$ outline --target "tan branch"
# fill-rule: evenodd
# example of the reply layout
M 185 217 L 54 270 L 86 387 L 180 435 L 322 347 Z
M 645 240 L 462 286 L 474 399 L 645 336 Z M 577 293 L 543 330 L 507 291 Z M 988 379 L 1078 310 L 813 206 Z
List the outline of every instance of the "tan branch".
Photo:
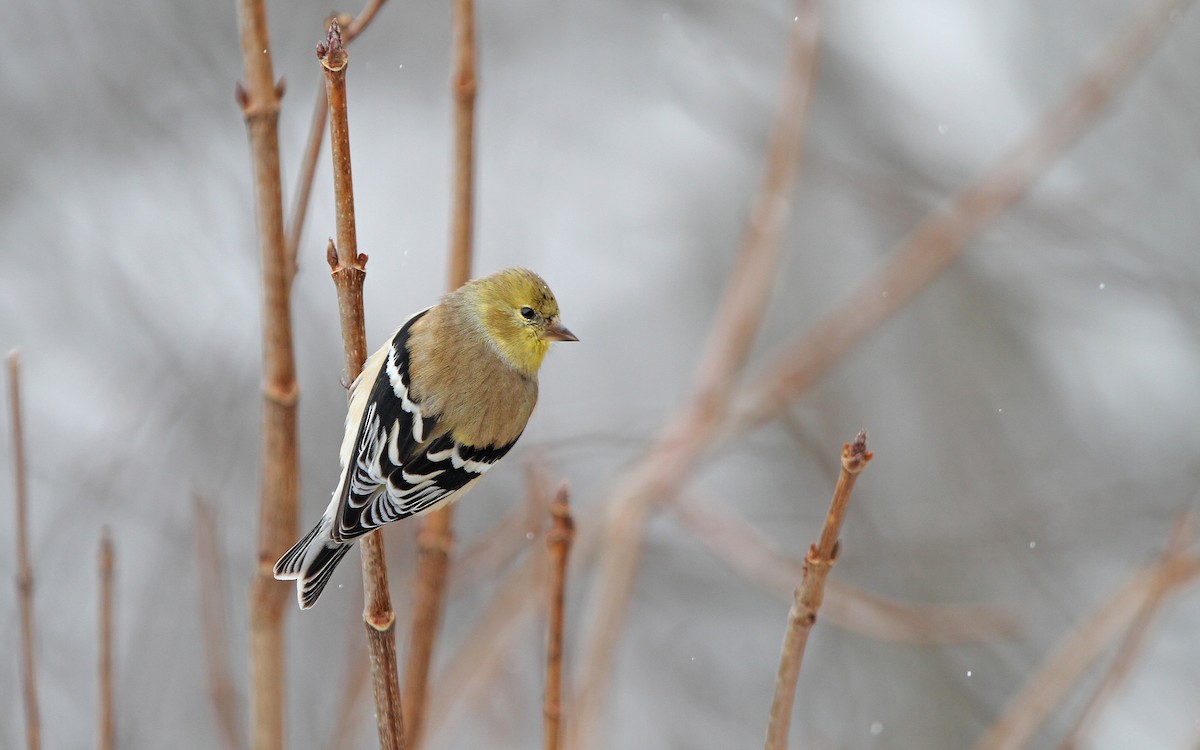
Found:
M 238 97 L 247 126 L 253 163 L 258 239 L 263 275 L 263 358 L 264 362 L 262 476 L 259 518 L 257 566 L 250 589 L 250 658 L 253 749 L 258 750 L 282 750 L 284 745 L 284 620 L 289 591 L 274 580 L 271 568 L 297 535 L 298 464 L 296 438 L 296 404 L 298 397 L 293 350 L 290 308 L 291 265 L 287 260 L 284 235 L 277 124 L 281 93 L 274 80 L 268 36 L 266 11 L 263 0 L 238 0 L 239 20 L 245 84 L 238 87 Z
M 1173 590 L 1163 585 L 1150 593 L 1142 602 L 1118 649 L 1115 657 L 1103 679 L 1097 687 L 1069 733 L 1060 746 L 1060 750 L 1071 750 L 1086 746 L 1086 741 L 1105 709 L 1116 695 L 1143 653 L 1154 623 Z M 1188 547 L 1195 542 L 1195 529 L 1188 514 L 1184 514 L 1177 522 L 1161 561 L 1166 563 L 1171 557 L 1183 554 Z
M 242 730 L 242 723 L 237 706 L 237 690 L 230 670 L 229 637 L 227 622 L 227 605 L 224 593 L 226 589 L 223 559 L 219 546 L 216 516 L 210 503 L 196 496 L 194 501 L 197 565 L 199 573 L 200 601 L 204 646 L 208 671 L 210 698 L 219 729 L 227 750 L 242 750 L 245 746 Z
M 574 523 L 570 513 L 568 487 L 564 483 L 558 491 L 551 507 L 552 525 L 546 536 L 549 558 L 547 663 L 544 697 L 544 750 L 560 750 L 560 726 L 562 710 L 561 695 L 565 593 L 568 559 L 574 535 Z
M 585 640 L 581 685 L 576 707 L 578 720 L 572 724 L 572 747 L 582 748 L 599 739 L 601 716 L 615 649 L 631 594 L 639 558 L 643 529 L 653 503 L 671 498 L 718 432 L 735 378 L 744 364 L 764 312 L 781 253 L 781 237 L 787 225 L 792 186 L 800 159 L 803 127 L 817 60 L 817 5 L 815 0 L 798 0 L 784 87 L 766 158 L 764 178 L 745 230 L 742 245 L 701 360 L 691 398 L 679 414 L 669 422 L 643 460 L 614 491 L 603 539 L 603 554 L 592 609 L 594 615 Z
M 363 303 L 366 256 L 357 252 L 345 78 L 345 72 L 348 59 L 342 43 L 340 24 L 335 20 L 330 23 L 326 41 L 318 45 L 317 53 L 325 74 L 327 99 L 330 112 L 330 134 L 334 182 L 337 243 L 329 245 L 328 258 L 337 293 L 347 375 L 350 380 L 359 373 L 366 358 L 366 345 Z M 365 602 L 363 614 L 372 669 L 377 725 L 381 749 L 392 750 L 405 747 L 404 730 L 397 671 L 394 624 L 382 538 L 377 530 L 363 537 L 360 542 Z
M 99 690 L 98 750 L 114 750 L 116 736 L 113 667 L 114 550 L 110 531 L 104 528 L 100 544 L 98 566 L 100 583 L 99 598 Z
M 806 559 L 801 584 L 796 590 L 781 655 L 773 703 L 771 709 L 765 746 L 766 750 L 785 750 L 788 745 L 788 735 L 796 687 L 808 638 L 816 621 L 824 596 L 826 580 L 839 555 L 839 537 L 845 514 L 857 476 L 865 469 L 873 455 L 866 447 L 866 433 L 862 430 L 853 443 L 844 444 L 841 457 L 841 470 L 830 507 L 817 543 L 811 547 Z
M 1026 747 L 1037 731 L 1078 682 L 1086 670 L 1099 656 L 1128 626 L 1149 599 L 1165 597 L 1200 575 L 1200 556 L 1180 554 L 1170 555 L 1141 571 L 1119 588 L 1096 610 L 1086 619 L 1027 682 L 1002 715 L 988 730 L 975 746 L 976 750 L 997 750 Z
M 448 272 L 448 288 L 454 290 L 471 277 L 473 245 L 474 145 L 474 106 L 478 83 L 475 46 L 474 0 L 453 0 L 454 70 L 451 89 L 455 100 L 454 189 Z M 454 505 L 449 505 L 431 514 L 426 521 L 419 537 L 419 557 L 413 603 L 413 620 L 405 679 L 408 712 L 405 717 L 413 747 L 421 748 L 430 665 L 444 604 L 447 570 L 454 539 L 452 528 Z
M 6 361 L 8 373 L 8 396 L 11 425 L 15 498 L 17 569 L 16 584 L 20 608 L 22 683 L 26 725 L 27 750 L 39 750 L 41 746 L 40 715 L 37 688 L 34 635 L 35 631 L 34 604 L 33 598 L 34 580 L 29 554 L 28 535 L 28 493 L 20 384 L 20 353 L 16 349 L 7 355 Z
M 977 642 L 1013 637 L 1018 630 L 1013 618 L 987 607 L 963 605 L 915 605 L 888 600 L 832 579 L 827 584 L 822 616 L 830 623 L 865 636 L 886 641 L 929 644 Z M 773 543 L 719 503 L 702 501 L 693 492 L 672 502 L 671 510 L 682 527 L 748 580 L 788 600 L 794 597 L 795 582 L 802 578 L 804 562 L 784 554 Z
M 1099 116 L 1162 39 L 1174 14 L 1189 4 L 1191 0 L 1169 0 L 1158 5 L 1140 21 L 1132 23 L 1102 53 L 1097 64 L 1086 72 L 1074 89 L 1054 107 L 1012 149 L 951 200 L 948 206 L 929 215 L 891 252 L 881 268 L 866 279 L 831 312 L 782 353 L 746 391 L 751 395 L 734 411 L 734 430 L 749 428 L 774 417 L 792 399 L 812 386 L 849 352 L 955 261 L 965 247 L 1019 200 L 1085 131 L 1097 122 Z
M 297 264 L 299 246 L 302 235 L 321 146 L 324 136 L 328 110 L 324 80 L 318 84 L 310 126 L 293 200 L 292 218 L 287 233 L 287 253 L 289 272 L 294 276 Z M 385 0 L 370 0 L 357 17 L 345 21 L 338 19 L 345 28 L 342 35 L 343 43 L 347 45 L 367 28 L 374 19 Z

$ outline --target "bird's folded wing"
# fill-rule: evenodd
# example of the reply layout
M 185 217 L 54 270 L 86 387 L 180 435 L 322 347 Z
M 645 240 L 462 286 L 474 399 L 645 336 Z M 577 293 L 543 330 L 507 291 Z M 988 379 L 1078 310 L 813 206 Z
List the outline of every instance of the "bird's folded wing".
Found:
M 339 489 L 340 496 L 336 538 L 344 541 L 360 536 L 386 523 L 432 509 L 477 479 L 510 450 L 515 441 L 503 446 L 472 447 L 458 443 L 447 433 L 431 440 L 429 436 L 436 432 L 437 416 L 423 413 L 420 403 L 409 393 L 409 361 L 407 343 L 410 326 L 423 315 L 418 314 L 402 327 L 394 337 L 372 385 L 358 384 L 371 389 Z

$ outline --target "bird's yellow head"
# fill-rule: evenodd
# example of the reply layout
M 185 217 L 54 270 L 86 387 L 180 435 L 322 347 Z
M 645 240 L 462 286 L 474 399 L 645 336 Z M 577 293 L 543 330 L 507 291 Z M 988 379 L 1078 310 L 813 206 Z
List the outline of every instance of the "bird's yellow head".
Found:
M 530 377 L 536 374 L 552 342 L 579 340 L 560 322 L 558 303 L 546 282 L 533 272 L 522 268 L 510 268 L 470 282 L 458 290 L 484 334 L 506 361 L 516 369 Z

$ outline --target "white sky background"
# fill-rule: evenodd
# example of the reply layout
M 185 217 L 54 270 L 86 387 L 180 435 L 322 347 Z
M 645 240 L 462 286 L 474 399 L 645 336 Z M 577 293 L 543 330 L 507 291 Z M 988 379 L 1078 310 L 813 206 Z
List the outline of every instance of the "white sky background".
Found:
M 964 747 L 975 741 L 1069 628 L 1162 548 L 1175 514 L 1196 504 L 1200 474 L 1200 140 L 1200 18 L 1190 10 L 1095 127 L 950 269 L 794 405 L 808 443 L 771 424 L 703 467 L 693 484 L 798 557 L 818 535 L 839 445 L 866 425 L 877 457 L 856 492 L 834 578 L 907 602 L 999 604 L 1023 618 L 1024 634 L 1011 642 L 942 648 L 879 643 L 821 622 L 804 665 L 792 735 L 796 748 Z M 94 731 L 94 564 L 101 525 L 112 526 L 118 553 L 117 687 L 120 743 L 132 747 L 215 748 L 200 640 L 191 497 L 198 491 L 218 504 L 227 563 L 235 675 L 245 688 L 245 590 L 255 552 L 259 408 L 259 282 L 246 133 L 232 93 L 241 73 L 234 4 L 6 2 L 0 148 L 0 349 L 23 348 L 45 746 L 87 747 Z M 480 3 L 477 271 L 527 264 L 548 278 L 580 343 L 558 347 L 542 372 L 542 402 L 519 449 L 458 510 L 460 549 L 493 525 L 522 494 L 521 458 L 544 446 L 557 472 L 571 481 L 579 519 L 600 519 L 609 489 L 685 395 L 758 180 L 792 11 L 786 2 L 520 2 Z M 831 307 L 924 217 L 1022 137 L 1144 3 L 1101 0 L 1040 3 L 826 1 L 823 8 L 820 62 L 788 245 L 751 372 Z M 605 748 L 754 748 L 762 742 L 788 603 L 744 582 L 665 516 L 653 522 L 616 668 Z M 449 199 L 449 4 L 391 2 L 350 52 L 350 108 L 360 251 L 368 253 L 367 328 L 373 345 L 442 291 Z M 327 154 L 322 156 L 294 293 L 303 465 L 303 525 L 316 520 L 333 486 L 344 405 L 335 300 L 323 257 L 333 223 Z M 1170 604 L 1139 667 L 1095 734 L 1097 748 L 1186 747 L 1200 736 L 1200 595 L 1192 588 Z M 321 747 L 332 726 L 344 675 L 345 631 L 359 615 L 356 563 L 347 563 L 317 610 L 291 617 L 290 731 L 295 747 Z M 467 705 L 442 747 L 533 747 L 540 731 L 541 635 L 530 629 L 488 701 Z M 312 51 L 329 4 L 292 0 L 269 4 L 276 72 L 288 81 L 280 128 L 288 206 L 320 69 Z M 0 747 L 22 744 L 15 589 L 0 589 Z M 490 581 L 450 606 L 442 658 L 454 650 L 495 583 Z M 403 624 L 410 528 L 392 531 L 394 589 Z M 572 579 L 570 672 L 577 667 L 589 577 Z M 13 580 L 12 523 L 0 521 L 0 582 Z M 0 517 L 10 519 L 9 434 L 4 428 Z M 1079 696 L 1037 741 L 1052 747 L 1073 720 Z M 371 747 L 374 723 L 364 706 L 360 747 Z

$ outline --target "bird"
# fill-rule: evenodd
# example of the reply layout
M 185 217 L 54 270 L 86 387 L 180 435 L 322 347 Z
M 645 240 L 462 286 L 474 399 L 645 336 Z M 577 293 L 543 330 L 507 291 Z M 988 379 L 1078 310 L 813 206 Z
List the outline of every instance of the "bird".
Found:
M 295 581 L 300 609 L 312 608 L 338 565 L 357 538 L 387 523 L 432 512 L 460 498 L 493 466 L 513 448 L 533 412 L 538 397 L 538 372 L 552 342 L 579 341 L 561 322 L 558 302 L 546 282 L 527 268 L 509 268 L 469 282 L 442 297 L 437 304 L 413 315 L 368 359 L 352 385 L 340 454 L 341 474 L 321 520 L 274 565 L 274 578 Z

